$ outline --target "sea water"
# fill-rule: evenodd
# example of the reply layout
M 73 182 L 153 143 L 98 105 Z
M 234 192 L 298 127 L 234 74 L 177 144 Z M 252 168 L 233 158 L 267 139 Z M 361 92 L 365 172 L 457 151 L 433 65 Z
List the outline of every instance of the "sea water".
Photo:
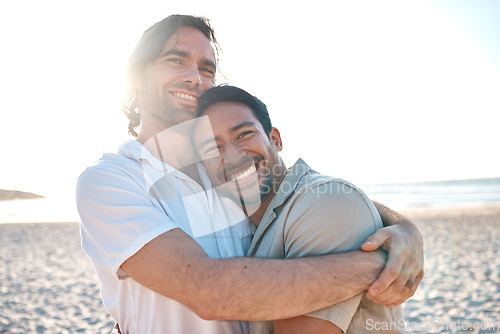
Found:
M 75 222 L 79 221 L 74 198 L 71 196 L 67 196 L 69 197 L 30 199 L 22 200 L 16 200 L 0 201 L 0 223 L 25 223 L 66 222 Z
M 500 204 L 500 178 L 485 178 L 483 179 L 453 180 L 411 183 L 384 184 L 372 185 L 365 185 L 360 187 L 370 198 L 397 210 L 417 208 L 458 207 Z
M 457 207 L 500 204 L 500 178 L 459 180 L 409 183 L 366 185 L 359 186 L 370 198 L 396 210 L 419 208 Z M 75 222 L 79 220 L 73 195 L 65 197 L 24 200 L 0 201 L 0 223 L 49 222 Z

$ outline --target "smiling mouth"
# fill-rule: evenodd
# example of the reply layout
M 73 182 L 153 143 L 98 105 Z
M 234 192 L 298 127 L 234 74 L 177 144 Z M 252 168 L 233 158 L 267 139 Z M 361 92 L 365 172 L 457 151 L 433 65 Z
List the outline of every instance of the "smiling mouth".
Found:
M 243 171 L 230 175 L 228 175 L 228 179 L 233 182 L 240 181 L 246 179 L 252 175 L 256 172 L 256 169 L 255 164 L 252 164 L 249 168 Z
M 178 98 L 186 100 L 195 102 L 198 101 L 198 97 L 193 95 L 188 94 L 179 92 L 172 92 L 171 94 Z

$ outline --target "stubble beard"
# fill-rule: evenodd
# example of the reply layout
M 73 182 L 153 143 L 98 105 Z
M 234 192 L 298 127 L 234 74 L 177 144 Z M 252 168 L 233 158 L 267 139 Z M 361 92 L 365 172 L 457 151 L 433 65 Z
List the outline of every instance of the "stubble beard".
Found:
M 172 106 L 167 100 L 167 98 L 163 98 L 153 109 L 152 116 L 165 128 L 175 127 L 175 126 L 187 121 L 194 119 L 194 112 L 177 107 Z
M 152 89 L 148 89 L 149 94 L 144 94 L 141 99 L 143 102 L 143 109 L 147 110 L 150 115 L 166 129 L 177 125 L 195 118 L 195 111 L 187 110 L 179 106 L 174 106 L 172 102 L 168 100 L 170 94 L 165 87 L 161 93 L 161 94 Z

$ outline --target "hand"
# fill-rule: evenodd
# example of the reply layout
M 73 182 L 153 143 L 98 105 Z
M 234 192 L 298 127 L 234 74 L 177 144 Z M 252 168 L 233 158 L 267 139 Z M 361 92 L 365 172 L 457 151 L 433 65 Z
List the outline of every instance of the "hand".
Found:
M 413 296 L 423 277 L 423 244 L 421 235 L 418 230 L 408 219 L 404 218 L 403 221 L 395 225 L 379 229 L 376 233 L 369 237 L 361 247 L 363 251 L 374 251 L 380 247 L 388 252 L 388 259 L 385 267 L 377 279 L 370 285 L 367 296 L 375 302 L 385 304 L 389 307 L 393 307 L 402 303 Z

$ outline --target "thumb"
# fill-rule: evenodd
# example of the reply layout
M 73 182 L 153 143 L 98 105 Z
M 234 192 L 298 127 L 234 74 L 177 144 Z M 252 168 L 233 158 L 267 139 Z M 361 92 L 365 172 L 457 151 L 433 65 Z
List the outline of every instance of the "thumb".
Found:
M 374 251 L 381 247 L 383 247 L 386 242 L 390 239 L 390 233 L 385 229 L 387 228 L 384 228 L 377 230 L 374 234 L 367 238 L 365 242 L 361 245 L 361 249 L 364 251 Z

